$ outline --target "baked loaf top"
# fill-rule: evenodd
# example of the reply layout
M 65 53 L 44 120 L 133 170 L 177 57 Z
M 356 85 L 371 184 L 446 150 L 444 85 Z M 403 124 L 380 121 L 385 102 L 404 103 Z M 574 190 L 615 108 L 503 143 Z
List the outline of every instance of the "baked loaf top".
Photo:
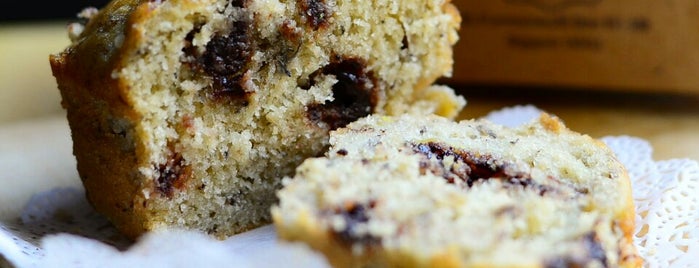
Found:
M 102 9 L 87 9 L 80 15 L 83 21 L 70 26 L 72 45 L 49 58 L 68 114 L 79 172 L 91 203 L 129 237 L 135 237 L 148 230 L 173 226 L 200 230 L 222 237 L 270 222 L 269 207 L 275 200 L 274 191 L 280 187 L 279 177 L 291 174 L 304 158 L 321 154 L 328 143 L 328 132 L 367 114 L 435 113 L 453 118 L 466 102 L 447 87 L 431 85 L 437 78 L 451 74 L 452 46 L 456 41 L 460 17 L 455 7 L 445 0 L 364 0 L 352 1 L 318 0 L 279 1 L 275 0 L 174 0 L 162 1 L 114 0 Z
M 297 170 L 296 177 L 284 179 L 285 186 L 278 194 L 280 201 L 271 211 L 280 238 L 292 241 L 302 241 L 325 254 L 335 267 L 371 265 L 397 267 L 626 267 L 637 267 L 641 262 L 632 243 L 634 208 L 627 173 L 611 151 L 601 142 L 567 129 L 557 118 L 543 113 L 538 121 L 516 128 L 508 128 L 482 120 L 454 122 L 438 117 L 398 117 L 370 116 L 331 133 L 331 146 L 325 157 L 307 159 Z

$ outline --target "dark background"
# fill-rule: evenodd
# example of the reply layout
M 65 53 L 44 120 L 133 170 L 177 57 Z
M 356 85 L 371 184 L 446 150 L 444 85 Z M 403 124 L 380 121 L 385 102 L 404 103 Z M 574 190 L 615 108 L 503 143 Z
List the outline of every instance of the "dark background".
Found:
M 0 7 L 0 22 L 30 22 L 41 21 L 62 20 L 66 21 L 75 19 L 77 14 L 84 8 L 90 6 L 100 8 L 110 1 L 106 0 L 60 0 L 38 1 L 8 1 Z

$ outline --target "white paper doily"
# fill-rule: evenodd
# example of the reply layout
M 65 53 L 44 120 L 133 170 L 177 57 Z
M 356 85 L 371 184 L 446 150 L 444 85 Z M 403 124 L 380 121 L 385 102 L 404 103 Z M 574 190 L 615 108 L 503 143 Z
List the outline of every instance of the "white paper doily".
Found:
M 85 199 L 83 189 L 78 185 L 72 188 L 50 189 L 31 198 L 21 215 L 14 221 L 0 222 L 0 254 L 11 264 L 17 267 L 227 267 L 327 267 L 325 260 L 304 245 L 277 242 L 273 226 L 267 226 L 220 241 L 196 232 L 175 230 L 147 234 L 134 244 L 130 244 L 103 218 L 93 211 Z M 627 168 L 631 177 L 636 209 L 636 225 L 635 242 L 641 255 L 645 261 L 644 267 L 699 267 L 699 163 L 688 159 L 677 159 L 655 162 L 652 158 L 652 149 L 649 143 L 641 139 L 627 136 L 602 138 Z M 535 107 L 527 105 L 511 107 L 487 114 L 486 119 L 508 126 L 515 126 L 536 118 L 541 111 Z

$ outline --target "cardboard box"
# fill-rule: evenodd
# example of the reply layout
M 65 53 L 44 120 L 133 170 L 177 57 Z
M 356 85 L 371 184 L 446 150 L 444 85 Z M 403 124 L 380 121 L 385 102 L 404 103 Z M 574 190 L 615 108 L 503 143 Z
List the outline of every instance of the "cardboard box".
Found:
M 450 82 L 465 84 L 496 85 L 520 85 L 565 88 L 614 89 L 644 91 L 666 91 L 699 93 L 699 1 L 687 0 L 668 1 L 640 0 L 454 0 L 462 16 L 460 39 L 455 48 L 454 75 Z

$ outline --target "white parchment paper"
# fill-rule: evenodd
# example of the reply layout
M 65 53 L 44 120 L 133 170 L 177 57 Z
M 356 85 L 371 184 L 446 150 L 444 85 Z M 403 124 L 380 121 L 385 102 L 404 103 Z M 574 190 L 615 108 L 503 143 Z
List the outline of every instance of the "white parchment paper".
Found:
M 103 218 L 93 210 L 84 198 L 84 190 L 78 185 L 48 189 L 33 196 L 27 203 L 20 215 L 0 222 L 0 254 L 8 263 L 17 267 L 328 267 L 322 256 L 304 245 L 278 242 L 273 226 L 266 226 L 220 241 L 197 232 L 178 230 L 155 232 L 146 235 L 134 244 L 125 239 Z M 602 138 L 627 168 L 631 177 L 636 210 L 636 225 L 635 242 L 645 262 L 644 267 L 699 267 L 699 163 L 688 159 L 676 159 L 665 161 L 653 161 L 651 145 L 646 141 L 635 137 L 618 136 Z M 515 126 L 536 118 L 541 111 L 532 105 L 512 107 L 490 113 L 486 118 L 504 125 Z M 75 168 L 67 165 L 66 169 Z

